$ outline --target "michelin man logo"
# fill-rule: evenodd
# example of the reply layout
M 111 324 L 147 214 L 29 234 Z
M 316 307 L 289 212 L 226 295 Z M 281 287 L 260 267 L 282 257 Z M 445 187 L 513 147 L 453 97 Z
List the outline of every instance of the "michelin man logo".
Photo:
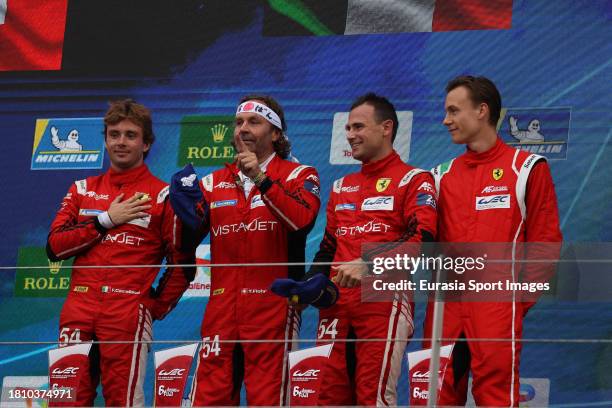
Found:
M 79 133 L 77 129 L 72 129 L 69 133 L 66 140 L 59 140 L 59 130 L 53 125 L 50 130 L 52 137 L 52 143 L 54 147 L 61 151 L 79 151 L 83 150 L 82 145 L 77 142 L 79 137 Z
M 531 120 L 528 125 L 527 130 L 520 130 L 518 126 L 518 119 L 513 116 L 509 116 L 510 133 L 513 137 L 521 142 L 542 142 L 545 140 L 543 135 L 540 132 L 540 121 L 536 119 Z

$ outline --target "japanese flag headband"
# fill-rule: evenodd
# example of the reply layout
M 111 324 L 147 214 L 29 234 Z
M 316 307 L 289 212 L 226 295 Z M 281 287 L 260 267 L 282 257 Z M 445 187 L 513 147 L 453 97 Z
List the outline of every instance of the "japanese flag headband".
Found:
M 274 126 L 283 131 L 282 124 L 279 115 L 267 106 L 261 103 L 255 101 L 251 101 L 246 101 L 239 105 L 236 112 L 236 115 L 246 112 L 250 113 L 254 113 L 262 117 Z

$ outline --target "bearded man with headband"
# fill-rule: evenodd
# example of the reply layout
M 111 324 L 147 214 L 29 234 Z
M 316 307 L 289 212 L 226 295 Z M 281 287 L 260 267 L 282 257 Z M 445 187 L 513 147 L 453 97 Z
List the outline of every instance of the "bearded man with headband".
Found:
M 269 289 L 274 279 L 290 277 L 299 281 L 304 275 L 304 266 L 286 266 L 292 262 L 304 262 L 306 237 L 314 225 L 320 206 L 318 173 L 315 168 L 287 160 L 291 146 L 285 134 L 286 125 L 282 108 L 272 97 L 261 95 L 251 95 L 242 98 L 237 109 L 234 133 L 235 161 L 205 177 L 198 184 L 196 173 L 190 165 L 173 176 L 171 187 L 171 202 L 182 220 L 197 231 L 199 241 L 210 233 L 211 264 L 244 264 L 240 266 L 211 267 L 211 296 L 205 311 L 201 332 L 202 342 L 191 397 L 193 406 L 239 405 L 241 387 L 244 380 L 248 405 L 286 405 L 288 384 L 287 357 L 300 325 L 299 312 L 285 299 L 274 295 Z

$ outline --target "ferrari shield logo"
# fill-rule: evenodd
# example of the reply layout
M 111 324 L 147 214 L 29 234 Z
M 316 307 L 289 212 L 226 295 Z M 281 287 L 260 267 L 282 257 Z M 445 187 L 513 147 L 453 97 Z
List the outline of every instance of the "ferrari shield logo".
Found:
M 492 175 L 494 179 L 494 180 L 498 181 L 499 180 L 503 177 L 503 173 L 504 173 L 502 168 L 496 168 L 492 171 Z
M 381 178 L 377 180 L 376 184 L 376 188 L 377 192 L 381 192 L 385 191 L 390 184 L 392 179 L 390 178 Z

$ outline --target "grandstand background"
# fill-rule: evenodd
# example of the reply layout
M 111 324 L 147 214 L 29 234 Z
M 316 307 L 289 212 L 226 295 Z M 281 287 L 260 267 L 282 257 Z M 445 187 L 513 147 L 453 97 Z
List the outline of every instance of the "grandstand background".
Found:
M 526 130 L 531 120 L 539 119 L 544 142 L 529 146 L 548 157 L 556 186 L 565 244 L 564 259 L 581 258 L 588 243 L 612 242 L 612 144 L 612 42 L 612 2 L 608 0 L 430 0 L 394 1 L 188 0 L 177 2 L 149 0 L 91 2 L 71 0 L 0 0 L 0 186 L 3 204 L 0 219 L 0 377 L 47 375 L 46 352 L 57 338 L 58 318 L 70 269 L 49 265 L 44 252 L 49 225 L 70 184 L 107 168 L 102 141 L 102 118 L 109 100 L 131 97 L 152 109 L 157 139 L 146 162 L 154 174 L 166 180 L 187 162 L 194 162 L 201 176 L 212 171 L 225 160 L 236 102 L 245 94 L 259 92 L 272 94 L 284 106 L 294 158 L 319 169 L 322 185 L 321 195 L 324 206 L 333 180 L 359 168 L 342 151 L 342 130 L 333 131 L 335 114 L 347 111 L 353 98 L 372 90 L 388 97 L 402 113 L 402 130 L 397 142 L 401 156 L 415 166 L 430 168 L 461 153 L 462 147 L 452 145 L 442 122 L 446 81 L 461 73 L 486 75 L 500 87 L 505 111 L 498 130 L 506 142 L 519 143 L 510 133 L 509 116 L 517 117 L 519 129 Z M 545 379 L 542 391 L 552 404 L 612 404 L 612 298 L 589 298 L 591 288 L 612 286 L 610 262 L 587 267 L 599 269 L 596 277 L 577 267 L 562 266 L 556 286 L 563 295 L 537 305 L 525 319 L 525 339 L 596 339 L 592 342 L 541 342 L 524 344 L 520 377 Z M 201 267 L 199 280 L 170 316 L 154 325 L 155 340 L 197 341 L 206 298 L 207 240 L 198 251 Z M 61 140 L 76 128 L 85 153 L 65 161 L 55 160 L 49 127 L 58 127 Z M 325 218 L 322 210 L 308 240 L 307 259 L 311 261 L 324 231 Z M 316 337 L 316 310 L 305 311 L 301 337 Z M 408 383 L 405 371 L 400 381 L 400 405 L 408 402 Z M 423 305 L 417 306 L 415 337 L 422 337 Z M 149 369 L 145 386 L 148 404 L 152 403 L 153 369 Z M 229 128 L 215 139 L 210 127 L 221 124 Z M 420 342 L 412 341 L 407 350 L 420 349 Z M 43 266 L 42 270 L 12 267 Z M 154 351 L 171 345 L 154 344 Z

